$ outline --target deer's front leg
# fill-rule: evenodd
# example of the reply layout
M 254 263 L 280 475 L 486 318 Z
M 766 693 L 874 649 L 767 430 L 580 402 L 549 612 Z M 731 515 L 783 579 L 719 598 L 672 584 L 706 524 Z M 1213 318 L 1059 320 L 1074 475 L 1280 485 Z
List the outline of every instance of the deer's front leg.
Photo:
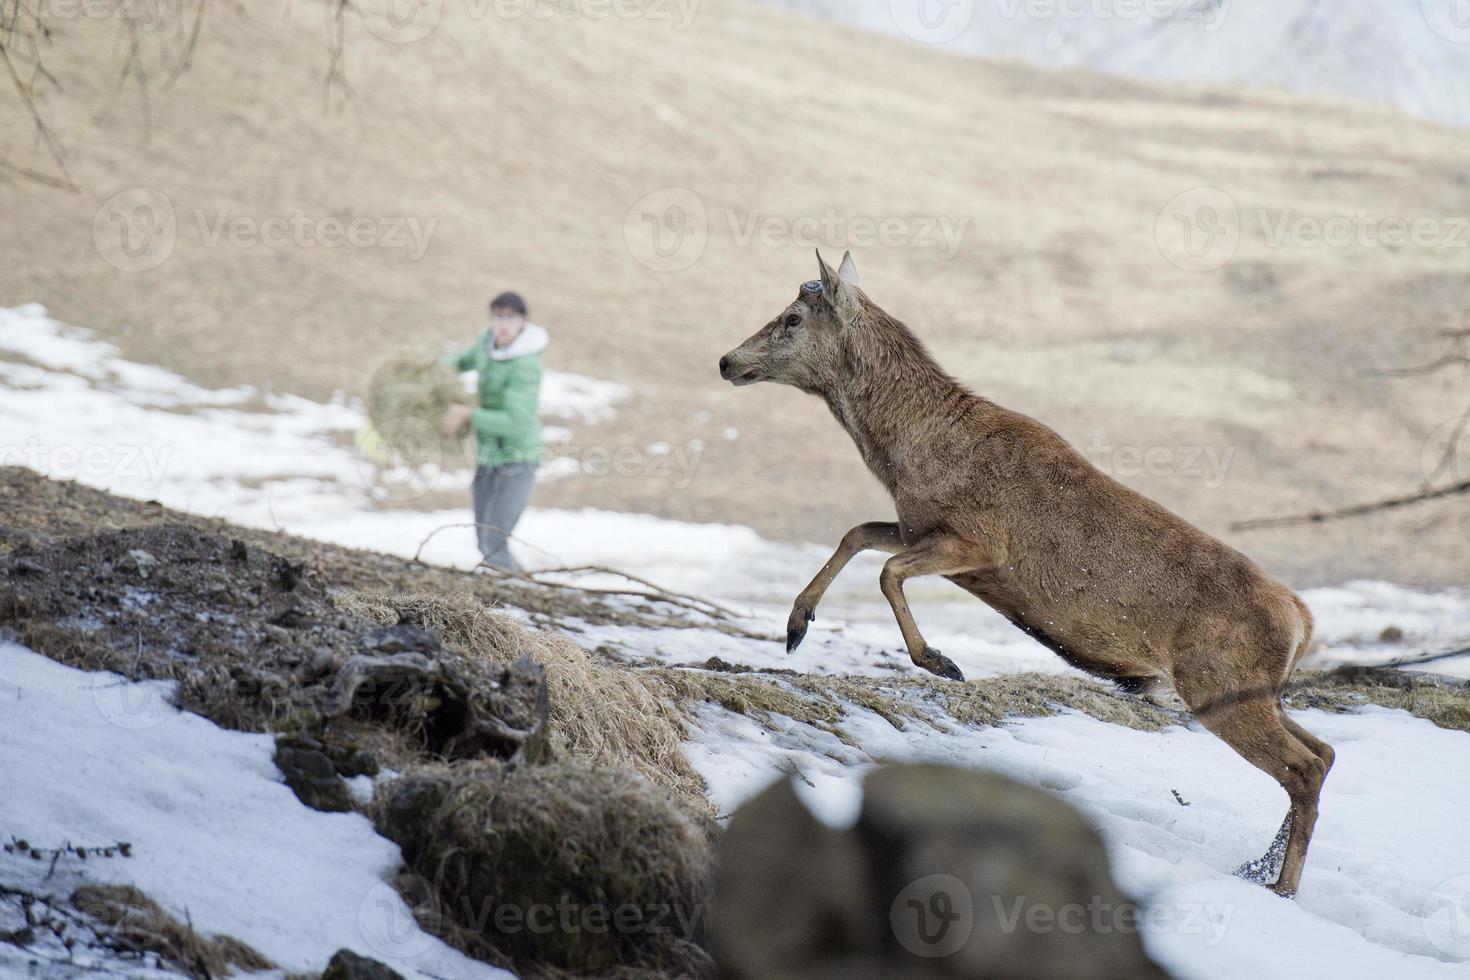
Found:
M 916 625 L 903 590 L 903 584 L 908 578 L 924 575 L 952 575 L 997 567 L 995 562 L 973 543 L 942 536 L 929 536 L 887 560 L 880 575 L 880 586 L 894 613 L 911 659 L 916 665 L 945 678 L 964 681 L 962 673 L 952 660 L 927 644 Z
M 858 553 L 865 550 L 878 550 L 894 553 L 904 548 L 897 523 L 871 522 L 852 527 L 845 535 L 834 553 L 808 585 L 797 597 L 788 620 L 787 639 L 787 652 L 794 650 L 804 638 L 808 624 L 814 617 L 816 607 L 832 582 L 851 559 Z

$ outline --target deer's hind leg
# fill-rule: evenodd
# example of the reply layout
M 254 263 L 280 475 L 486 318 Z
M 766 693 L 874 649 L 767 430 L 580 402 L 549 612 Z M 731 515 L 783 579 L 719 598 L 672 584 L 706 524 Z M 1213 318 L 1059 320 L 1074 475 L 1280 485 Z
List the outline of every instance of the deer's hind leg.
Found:
M 904 546 L 898 524 L 889 522 L 869 522 L 851 528 L 844 536 L 835 552 L 796 599 L 787 623 L 787 653 L 793 651 L 802 641 L 806 635 L 808 623 L 813 620 L 818 603 L 837 576 L 857 553 L 867 550 L 877 550 L 892 553 L 902 550 Z
M 1318 813 L 1320 793 L 1333 758 L 1332 749 L 1286 717 L 1277 692 L 1252 692 L 1237 699 L 1222 698 L 1198 709 L 1191 703 L 1199 720 L 1249 762 L 1276 779 L 1287 793 L 1291 805 L 1276 840 L 1263 858 L 1244 866 L 1243 871 L 1265 878 L 1276 871 L 1274 882 L 1260 881 L 1282 896 L 1292 897 L 1297 889 Z

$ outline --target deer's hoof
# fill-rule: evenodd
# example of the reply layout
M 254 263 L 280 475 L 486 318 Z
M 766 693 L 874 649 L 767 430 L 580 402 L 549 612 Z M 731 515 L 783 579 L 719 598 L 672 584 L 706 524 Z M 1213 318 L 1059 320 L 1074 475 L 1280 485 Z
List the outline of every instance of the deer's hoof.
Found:
M 963 682 L 964 676 L 956 664 L 949 658 L 933 648 L 926 648 L 921 666 L 939 676 L 951 680 Z
M 1291 899 L 1295 899 L 1297 890 L 1295 886 L 1287 884 L 1278 881 L 1267 886 L 1269 890 L 1284 898 Z
M 814 619 L 814 611 L 797 606 L 793 610 L 788 620 L 786 650 L 788 654 L 795 650 L 805 637 L 809 623 Z

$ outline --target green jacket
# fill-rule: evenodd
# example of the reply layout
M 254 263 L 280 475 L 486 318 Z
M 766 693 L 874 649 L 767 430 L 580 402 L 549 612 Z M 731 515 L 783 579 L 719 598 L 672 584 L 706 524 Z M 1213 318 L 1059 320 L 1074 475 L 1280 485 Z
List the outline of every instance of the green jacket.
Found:
M 471 422 L 477 441 L 477 464 L 484 466 L 500 466 L 515 463 L 537 463 L 542 459 L 543 451 L 537 411 L 542 370 L 539 358 L 549 342 L 546 330 L 529 322 L 517 338 L 506 348 L 490 353 L 489 330 L 460 355 L 447 357 L 444 361 L 461 372 L 474 371 L 478 376 L 478 407 L 472 411 Z

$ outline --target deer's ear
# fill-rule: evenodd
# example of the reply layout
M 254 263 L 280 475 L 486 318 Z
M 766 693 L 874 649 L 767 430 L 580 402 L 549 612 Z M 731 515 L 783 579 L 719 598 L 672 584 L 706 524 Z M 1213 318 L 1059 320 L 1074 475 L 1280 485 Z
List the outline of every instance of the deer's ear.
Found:
M 856 270 L 851 268 L 850 256 L 845 258 L 843 267 L 848 268 L 852 275 L 851 280 L 847 279 L 839 272 L 832 269 L 822 258 L 818 250 L 817 256 L 820 270 L 824 296 L 837 313 L 845 318 L 857 310 L 858 302 L 855 291 L 850 283 L 856 283 Z
M 831 268 L 822 257 L 819 248 L 816 253 L 819 266 L 819 277 L 824 288 L 824 292 L 831 296 L 833 287 L 839 280 L 838 274 L 833 272 Z
M 838 271 L 838 278 L 846 284 L 855 286 L 859 284 L 859 279 L 857 271 L 850 252 L 845 252 L 842 262 Z

